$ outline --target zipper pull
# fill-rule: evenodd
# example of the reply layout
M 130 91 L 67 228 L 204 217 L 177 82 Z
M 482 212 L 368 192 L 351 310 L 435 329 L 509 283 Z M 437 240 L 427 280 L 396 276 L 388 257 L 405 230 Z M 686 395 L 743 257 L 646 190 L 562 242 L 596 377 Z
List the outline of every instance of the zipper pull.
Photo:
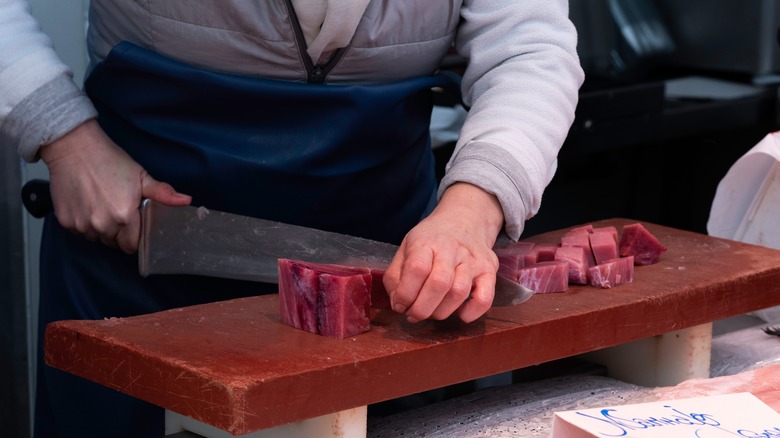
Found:
M 311 71 L 309 79 L 309 83 L 318 84 L 323 84 L 324 82 L 325 75 L 321 66 L 316 64 Z

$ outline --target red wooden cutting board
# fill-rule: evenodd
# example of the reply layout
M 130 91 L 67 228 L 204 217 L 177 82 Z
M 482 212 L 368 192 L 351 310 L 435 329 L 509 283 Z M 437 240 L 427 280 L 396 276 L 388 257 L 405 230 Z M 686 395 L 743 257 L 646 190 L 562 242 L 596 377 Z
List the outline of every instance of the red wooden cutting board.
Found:
M 780 251 L 716 238 L 652 224 L 644 224 L 668 249 L 657 265 L 636 266 L 634 283 L 608 289 L 574 285 L 565 293 L 537 295 L 519 306 L 491 309 L 486 316 L 469 325 L 455 321 L 407 323 L 403 317 L 388 310 L 377 311 L 369 333 L 341 340 L 303 332 L 280 323 L 276 294 L 195 306 L 135 317 L 85 321 L 60 321 L 47 326 L 45 351 L 48 364 L 233 433 L 240 434 L 427 390 L 652 336 L 780 304 Z M 632 220 L 614 219 L 593 223 L 597 226 L 615 225 L 619 230 Z M 534 241 L 557 242 L 564 230 L 537 236 Z

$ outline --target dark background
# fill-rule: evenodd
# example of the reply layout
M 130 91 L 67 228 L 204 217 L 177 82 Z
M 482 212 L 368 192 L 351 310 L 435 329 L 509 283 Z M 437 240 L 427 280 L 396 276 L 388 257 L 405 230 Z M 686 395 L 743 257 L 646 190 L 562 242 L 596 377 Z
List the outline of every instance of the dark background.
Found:
M 711 204 L 718 184 L 733 163 L 769 133 L 779 129 L 777 110 L 780 52 L 777 35 L 780 18 L 780 2 L 726 0 L 570 0 L 570 15 L 579 32 L 578 52 L 587 77 L 580 93 L 575 122 L 560 153 L 557 173 L 545 192 L 539 214 L 527 222 L 523 237 L 606 218 L 625 217 L 705 233 Z M 665 94 L 666 81 L 689 76 L 699 76 L 756 88 L 754 95 L 736 99 L 672 99 Z M 435 149 L 440 175 L 454 144 Z M 652 26 L 657 32 L 650 36 L 638 30 L 641 24 Z M 462 64 L 454 57 L 444 63 L 455 71 Z M 628 41 L 632 39 L 647 44 L 631 45 Z M 616 10 L 625 17 L 621 20 L 616 18 Z

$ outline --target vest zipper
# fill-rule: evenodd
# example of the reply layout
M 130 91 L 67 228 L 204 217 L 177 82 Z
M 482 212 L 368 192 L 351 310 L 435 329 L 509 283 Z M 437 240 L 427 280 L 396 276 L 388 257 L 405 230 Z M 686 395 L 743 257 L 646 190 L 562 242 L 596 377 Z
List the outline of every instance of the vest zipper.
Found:
M 341 48 L 337 49 L 327 63 L 323 64 L 314 64 L 306 51 L 307 47 L 304 35 L 293 6 L 291 0 L 284 0 L 291 18 L 291 22 L 299 53 L 307 73 L 307 83 L 318 84 L 324 84 L 327 75 L 332 70 L 345 54 L 347 48 Z

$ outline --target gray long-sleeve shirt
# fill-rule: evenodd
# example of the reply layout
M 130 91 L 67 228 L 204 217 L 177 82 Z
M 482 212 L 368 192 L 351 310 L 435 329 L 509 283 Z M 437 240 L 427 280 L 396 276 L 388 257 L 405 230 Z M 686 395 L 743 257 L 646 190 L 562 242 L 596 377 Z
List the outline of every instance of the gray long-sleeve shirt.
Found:
M 504 211 L 507 235 L 517 240 L 526 220 L 538 211 L 543 191 L 555 173 L 558 153 L 573 120 L 578 90 L 583 78 L 576 51 L 577 33 L 568 18 L 567 0 L 451 0 L 444 2 L 422 2 L 414 0 L 371 0 L 358 23 L 346 54 L 328 77 L 328 83 L 378 83 L 433 73 L 451 46 L 469 61 L 463 79 L 463 100 L 470 108 L 439 191 L 458 181 L 470 182 L 497 196 Z M 227 72 L 303 82 L 307 76 L 292 30 L 289 11 L 284 1 L 202 0 L 196 9 L 189 0 L 145 2 L 126 0 L 92 0 L 88 41 L 92 64 L 101 61 L 116 43 L 125 40 L 199 67 Z M 71 80 L 69 70 L 56 58 L 49 42 L 30 15 L 25 0 L 0 0 L 0 141 L 3 147 L 16 147 L 24 160 L 35 160 L 39 146 L 55 140 L 95 114 L 94 107 Z

